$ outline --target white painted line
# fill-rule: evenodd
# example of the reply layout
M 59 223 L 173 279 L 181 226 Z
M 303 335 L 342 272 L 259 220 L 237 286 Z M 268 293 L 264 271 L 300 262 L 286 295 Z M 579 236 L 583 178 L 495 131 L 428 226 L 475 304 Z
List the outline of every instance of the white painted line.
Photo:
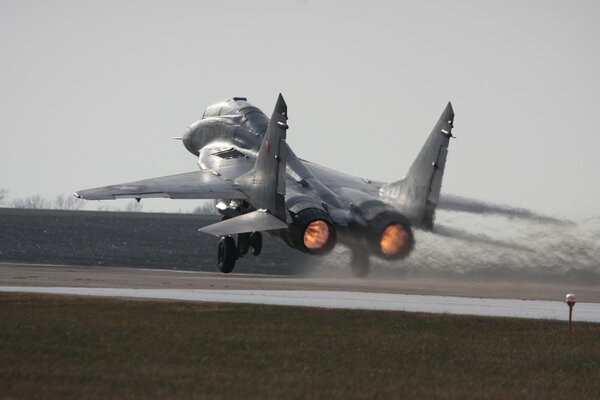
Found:
M 468 315 L 564 320 L 568 319 L 568 308 L 565 303 L 558 301 L 550 301 L 472 298 L 445 296 L 415 295 L 335 291 L 279 290 L 207 290 L 185 289 L 145 289 L 54 287 L 32 287 L 0 286 L 0 292 L 21 292 L 109 297 L 179 300 L 190 301 L 238 303 L 347 309 L 400 311 Z M 577 303 L 574 309 L 574 321 L 600 322 L 600 303 Z

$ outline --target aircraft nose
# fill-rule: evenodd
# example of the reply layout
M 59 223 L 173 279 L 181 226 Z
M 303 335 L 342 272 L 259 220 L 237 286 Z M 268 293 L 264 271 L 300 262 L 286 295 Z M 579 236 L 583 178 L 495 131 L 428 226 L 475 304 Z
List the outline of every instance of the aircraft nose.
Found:
M 191 128 L 195 125 L 193 124 L 189 127 L 188 127 L 181 137 L 183 144 L 188 151 L 197 156 L 199 155 L 198 149 L 199 147 L 194 145 L 195 140 L 194 140 L 197 135 L 194 134 L 195 130 L 194 128 Z

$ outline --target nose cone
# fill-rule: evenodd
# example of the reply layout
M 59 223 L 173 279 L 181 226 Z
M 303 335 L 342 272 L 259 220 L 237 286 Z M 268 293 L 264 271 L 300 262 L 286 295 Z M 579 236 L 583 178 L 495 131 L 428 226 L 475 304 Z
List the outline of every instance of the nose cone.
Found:
M 199 121 L 193 124 L 183 133 L 182 137 L 182 141 L 186 149 L 193 154 L 197 156 L 199 155 L 199 147 L 195 144 L 197 135 L 198 137 L 197 129 Z

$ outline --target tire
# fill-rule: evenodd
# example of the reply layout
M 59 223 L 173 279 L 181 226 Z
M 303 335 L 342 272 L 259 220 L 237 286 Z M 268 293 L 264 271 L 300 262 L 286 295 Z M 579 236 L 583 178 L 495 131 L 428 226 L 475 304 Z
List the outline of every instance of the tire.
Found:
M 247 254 L 250 246 L 250 233 L 240 233 L 242 234 L 238 234 L 237 241 L 237 255 L 238 257 L 242 257 Z
M 221 272 L 226 273 L 230 273 L 234 268 L 236 259 L 237 251 L 235 241 L 232 236 L 226 236 L 221 238 L 218 247 L 218 268 Z
M 262 236 L 260 232 L 253 232 L 250 237 L 250 245 L 253 249 L 253 254 L 254 256 L 258 256 L 261 252 L 262 248 Z

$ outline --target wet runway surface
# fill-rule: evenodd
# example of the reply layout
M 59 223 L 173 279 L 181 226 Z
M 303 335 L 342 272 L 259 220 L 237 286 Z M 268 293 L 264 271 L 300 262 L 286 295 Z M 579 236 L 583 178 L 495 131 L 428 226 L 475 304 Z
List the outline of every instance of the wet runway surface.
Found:
M 296 276 L 233 273 L 225 274 L 217 272 L 189 271 L 177 271 L 165 269 L 150 269 L 114 267 L 70 266 L 35 264 L 0 263 L 0 286 L 77 287 L 152 289 L 284 290 L 308 290 L 406 294 L 444 296 L 515 299 L 561 301 L 566 293 L 575 292 L 581 302 L 600 303 L 600 287 L 595 284 L 549 283 L 518 280 L 509 281 L 499 280 L 450 279 L 439 276 L 409 276 L 390 273 L 386 275 L 374 274 L 365 279 L 358 279 L 349 272 L 344 273 L 334 272 Z
M 352 309 L 401 311 L 565 320 L 568 315 L 568 308 L 563 301 L 565 293 L 576 292 L 579 300 L 574 310 L 575 321 L 600 322 L 600 291 L 597 285 L 570 285 L 523 282 L 449 280 L 437 277 L 413 277 L 387 276 L 358 279 L 348 275 L 308 276 L 288 276 L 241 274 L 227 274 L 193 271 L 181 271 L 116 267 L 69 266 L 34 264 L 0 263 L 0 291 L 130 298 L 263 304 Z

